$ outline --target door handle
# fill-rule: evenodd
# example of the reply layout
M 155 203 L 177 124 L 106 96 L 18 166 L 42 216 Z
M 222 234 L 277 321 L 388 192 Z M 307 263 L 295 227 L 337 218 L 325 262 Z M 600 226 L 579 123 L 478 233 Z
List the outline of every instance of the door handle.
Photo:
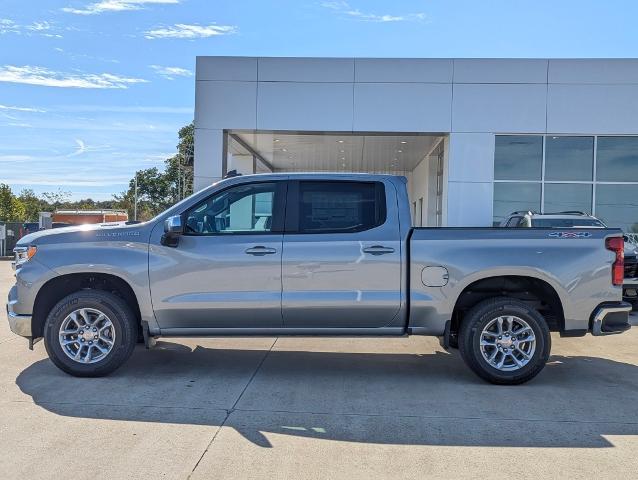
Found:
M 383 245 L 374 245 L 369 247 L 363 248 L 363 253 L 368 253 L 374 255 L 381 255 L 385 254 L 394 253 L 394 248 L 382 246 Z
M 245 250 L 245 253 L 248 254 L 257 256 L 261 256 L 269 254 L 274 254 L 278 251 L 276 249 L 262 246 L 255 246 Z

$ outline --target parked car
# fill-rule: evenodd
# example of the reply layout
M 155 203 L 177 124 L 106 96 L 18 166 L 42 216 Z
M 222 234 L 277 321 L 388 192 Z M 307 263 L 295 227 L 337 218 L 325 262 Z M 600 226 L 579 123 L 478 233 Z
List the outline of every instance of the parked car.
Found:
M 555 213 L 541 213 L 530 211 L 518 211 L 511 213 L 500 225 L 504 227 L 520 227 L 525 228 L 529 227 L 542 228 L 575 228 L 579 227 L 592 228 L 606 228 L 605 224 L 599 219 L 586 213 L 578 211 L 567 211 Z M 623 300 L 631 304 L 633 310 L 638 310 L 638 246 L 624 235 L 624 267 Z
M 496 384 L 517 384 L 530 380 L 542 370 L 550 355 L 551 331 L 570 336 L 618 334 L 630 328 L 628 313 L 632 306 L 622 301 L 623 239 L 620 229 L 596 228 L 576 229 L 413 228 L 405 178 L 388 175 L 344 174 L 271 174 L 229 177 L 191 196 L 148 222 L 133 225 L 105 224 L 36 232 L 23 238 L 16 249 L 16 284 L 10 291 L 7 309 L 11 330 L 33 343 L 43 337 L 48 357 L 64 372 L 83 377 L 107 375 L 129 359 L 141 328 L 148 347 L 157 336 L 291 335 L 360 336 L 438 335 L 444 348 L 457 346 L 465 362 L 480 377 Z

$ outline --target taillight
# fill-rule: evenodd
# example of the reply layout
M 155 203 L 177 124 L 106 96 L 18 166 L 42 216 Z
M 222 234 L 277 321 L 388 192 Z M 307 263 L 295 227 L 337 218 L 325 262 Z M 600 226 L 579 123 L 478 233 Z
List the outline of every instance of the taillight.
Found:
M 614 252 L 616 257 L 614 262 L 612 265 L 612 281 L 613 285 L 622 285 L 624 277 L 624 242 L 623 237 L 606 238 L 606 248 Z

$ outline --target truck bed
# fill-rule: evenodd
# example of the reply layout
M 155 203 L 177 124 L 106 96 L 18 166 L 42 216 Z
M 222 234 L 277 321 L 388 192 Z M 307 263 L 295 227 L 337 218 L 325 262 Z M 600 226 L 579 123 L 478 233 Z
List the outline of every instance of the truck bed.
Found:
M 620 235 L 620 229 L 584 228 L 575 229 L 438 227 L 434 228 L 413 228 L 408 236 L 409 280 L 409 294 L 410 310 L 408 324 L 413 333 L 440 335 L 444 334 L 446 321 L 450 319 L 457 301 L 463 301 L 464 296 L 480 294 L 480 281 L 484 284 L 492 277 L 511 277 L 513 284 L 501 287 L 506 291 L 511 288 L 516 289 L 516 279 L 524 276 L 536 279 L 546 290 L 547 301 L 552 301 L 552 289 L 562 304 L 564 323 L 561 327 L 565 330 L 586 331 L 592 311 L 601 303 L 617 300 L 622 286 L 610 287 L 611 266 L 615 255 L 604 247 L 606 237 Z M 520 295 L 525 298 L 524 288 Z

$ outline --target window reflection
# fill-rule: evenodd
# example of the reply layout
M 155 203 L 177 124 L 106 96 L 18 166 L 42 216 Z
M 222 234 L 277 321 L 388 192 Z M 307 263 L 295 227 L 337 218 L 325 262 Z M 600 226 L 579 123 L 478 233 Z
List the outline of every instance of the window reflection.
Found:
M 497 180 L 541 180 L 542 158 L 542 136 L 506 135 L 508 136 L 496 136 L 495 141 L 495 166 L 494 175 Z
M 602 220 L 610 227 L 618 227 L 622 229 L 626 232 L 638 232 L 638 185 L 599 185 L 596 186 L 596 216 Z
M 495 139 L 494 184 L 494 221 L 499 222 L 512 211 L 533 209 L 540 210 L 541 175 L 544 170 L 544 212 L 555 212 L 575 210 L 587 213 L 593 212 L 611 226 L 621 227 L 628 232 L 638 232 L 638 136 L 557 136 L 521 135 L 497 135 Z M 594 145 L 596 145 L 596 170 L 594 179 Z M 545 157 L 543 165 L 543 139 L 545 143 Z M 596 205 L 594 211 L 592 203 L 595 199 Z M 517 183 L 513 180 L 526 180 Z M 610 184 L 604 182 L 623 182 Z
M 638 181 L 638 137 L 598 137 L 597 150 L 597 181 Z
M 540 183 L 509 183 L 503 182 L 494 184 L 494 201 L 493 224 L 497 226 L 501 222 L 514 211 L 525 211 L 530 210 L 539 212 L 540 206 L 541 187 Z
M 544 212 L 579 211 L 591 214 L 592 208 L 592 184 L 555 184 L 545 183 L 544 206 Z
M 593 161 L 594 141 L 593 137 L 578 137 L 556 136 L 550 136 L 546 138 L 545 169 L 545 180 L 591 181 L 593 177 Z

